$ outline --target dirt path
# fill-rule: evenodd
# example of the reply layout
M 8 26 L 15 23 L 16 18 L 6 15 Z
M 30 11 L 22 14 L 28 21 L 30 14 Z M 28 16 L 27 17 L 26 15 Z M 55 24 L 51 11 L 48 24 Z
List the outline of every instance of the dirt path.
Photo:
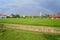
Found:
M 44 26 L 46 27 L 42 26 L 34 26 L 24 25 L 12 24 L 4 24 L 6 28 L 10 28 L 20 30 L 33 31 L 37 32 L 50 33 L 60 34 L 60 28 L 56 27 L 58 28 L 52 27 L 48 27 Z

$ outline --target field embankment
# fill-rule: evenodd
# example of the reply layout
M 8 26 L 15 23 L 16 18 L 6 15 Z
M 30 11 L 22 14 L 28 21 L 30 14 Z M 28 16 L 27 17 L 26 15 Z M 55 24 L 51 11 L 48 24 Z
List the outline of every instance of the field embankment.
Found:
M 51 34 L 52 33 L 56 34 L 60 34 L 60 26 L 59 28 L 53 27 L 40 26 L 34 26 L 28 25 L 24 25 L 12 24 L 4 24 L 6 28 L 9 28 L 19 30 L 23 30 L 30 31 L 43 33 L 47 33 Z

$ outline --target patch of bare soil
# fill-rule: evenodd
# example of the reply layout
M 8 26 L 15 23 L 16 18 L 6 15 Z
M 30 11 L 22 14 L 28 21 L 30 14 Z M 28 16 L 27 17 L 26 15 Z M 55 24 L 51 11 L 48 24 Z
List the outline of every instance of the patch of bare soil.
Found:
M 16 29 L 19 30 L 23 30 L 36 32 L 49 33 L 60 34 L 60 28 L 51 27 L 41 26 L 34 26 L 28 25 L 24 25 L 12 24 L 4 24 L 6 28 Z

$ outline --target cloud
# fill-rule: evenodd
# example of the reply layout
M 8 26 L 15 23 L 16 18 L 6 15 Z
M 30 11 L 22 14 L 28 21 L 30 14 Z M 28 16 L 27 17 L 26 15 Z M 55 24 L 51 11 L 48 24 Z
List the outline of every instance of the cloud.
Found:
M 60 1 L 59 0 L 0 0 L 0 8 L 2 8 L 2 9 L 8 9 L 8 11 L 10 11 L 11 12 L 13 8 L 13 11 L 15 11 L 19 9 L 21 11 L 21 14 L 23 10 L 26 10 L 27 11 L 27 10 L 37 10 L 38 9 L 39 12 L 39 9 L 42 10 L 46 13 L 46 11 L 49 12 L 53 13 L 53 12 L 57 12 L 60 11 Z M 8 13 L 7 11 L 6 13 Z M 36 13 L 38 13 L 37 11 Z M 22 10 L 22 9 L 24 9 Z M 30 9 L 29 9 L 30 8 Z M 39 8 L 39 9 L 38 8 Z M 0 9 L 1 10 L 1 9 Z M 22 11 L 21 11 L 22 10 Z M 45 10 L 45 11 L 44 11 Z M 29 11 L 30 12 L 30 11 Z

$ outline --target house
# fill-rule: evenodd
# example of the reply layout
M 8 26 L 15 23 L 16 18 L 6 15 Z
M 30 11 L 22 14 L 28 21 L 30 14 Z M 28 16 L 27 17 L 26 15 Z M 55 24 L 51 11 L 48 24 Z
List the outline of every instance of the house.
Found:
M 60 18 L 60 15 L 53 15 L 49 16 L 49 18 L 54 19 Z
M 6 18 L 7 15 L 5 14 L 0 14 L 0 18 Z

